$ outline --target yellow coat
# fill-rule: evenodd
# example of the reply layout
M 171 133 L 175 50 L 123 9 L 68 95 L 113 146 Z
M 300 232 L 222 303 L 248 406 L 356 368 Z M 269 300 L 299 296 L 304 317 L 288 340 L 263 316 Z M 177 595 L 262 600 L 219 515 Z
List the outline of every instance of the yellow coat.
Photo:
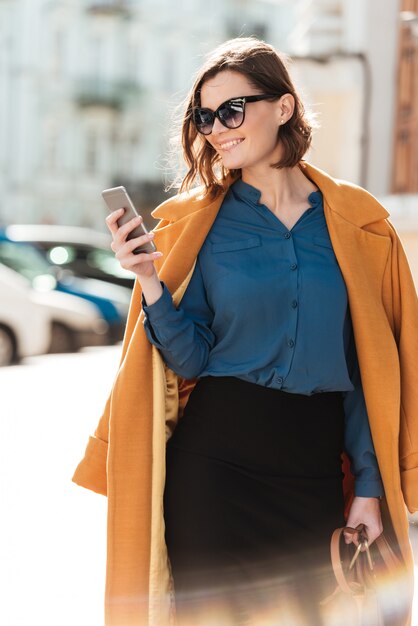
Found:
M 323 193 L 325 216 L 334 250 L 347 287 L 360 368 L 372 435 L 385 491 L 382 512 L 385 531 L 403 557 L 407 573 L 405 583 L 410 600 L 412 592 L 413 565 L 405 503 L 411 513 L 418 510 L 418 303 L 408 263 L 395 229 L 387 219 L 389 214 L 368 192 L 352 184 L 335 179 L 304 161 L 298 165 Z M 184 381 L 165 365 L 157 349 L 148 342 L 143 327 L 140 285 L 135 282 L 119 370 L 100 422 L 73 477 L 74 482 L 108 497 L 108 536 L 106 598 L 106 626 L 165 626 L 173 623 L 173 591 L 164 537 L 163 496 L 165 476 L 165 445 L 183 409 L 195 381 Z M 159 274 L 173 295 L 174 302 L 178 305 L 190 279 L 198 252 L 216 216 L 224 196 L 211 200 L 201 198 L 196 190 L 189 194 L 181 194 L 164 202 L 152 214 L 161 220 L 156 228 L 155 243 L 164 254 L 158 265 Z M 347 477 L 346 491 L 352 491 L 352 481 Z

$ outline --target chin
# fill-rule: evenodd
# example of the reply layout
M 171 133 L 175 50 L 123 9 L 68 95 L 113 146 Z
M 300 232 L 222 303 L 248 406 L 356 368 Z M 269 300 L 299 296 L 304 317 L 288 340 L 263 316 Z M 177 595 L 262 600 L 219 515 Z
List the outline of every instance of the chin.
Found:
M 236 159 L 238 158 L 233 159 L 223 158 L 222 160 L 224 167 L 230 170 L 234 170 L 241 169 L 248 166 L 244 159 Z

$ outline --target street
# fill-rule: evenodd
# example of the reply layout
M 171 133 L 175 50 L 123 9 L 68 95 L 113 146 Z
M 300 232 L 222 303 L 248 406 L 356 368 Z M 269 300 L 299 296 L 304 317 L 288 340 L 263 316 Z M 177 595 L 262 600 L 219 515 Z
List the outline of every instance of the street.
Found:
M 88 436 L 94 429 L 115 375 L 120 351 L 120 346 L 87 350 L 79 354 L 46 356 L 29 359 L 22 365 L 0 369 L 0 384 L 2 392 L 2 406 L 0 426 L 0 474 L 2 501 L 0 524 L 2 543 L 0 550 L 0 586 L 1 592 L 0 623 L 6 626 L 102 626 L 105 561 L 106 498 L 76 486 L 70 481 L 76 465 L 83 455 Z
M 109 392 L 118 364 L 120 346 L 108 348 L 92 348 L 72 355 L 51 355 L 28 359 L 22 365 L 0 369 L 2 407 L 0 425 L 0 484 L 2 496 L 0 564 L 0 623 L 6 626 L 102 626 L 105 561 L 106 499 L 73 484 L 71 478 L 76 465 L 83 455 L 88 436 L 94 429 Z M 416 611 L 414 624 L 418 622 Z

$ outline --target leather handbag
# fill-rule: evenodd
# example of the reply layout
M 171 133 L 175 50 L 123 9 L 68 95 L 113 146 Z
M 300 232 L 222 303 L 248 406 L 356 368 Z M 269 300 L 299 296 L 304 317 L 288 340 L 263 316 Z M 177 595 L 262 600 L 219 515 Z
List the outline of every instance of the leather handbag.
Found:
M 332 626 L 404 626 L 406 617 L 408 615 L 407 600 L 405 593 L 405 571 L 402 563 L 390 546 L 383 534 L 378 537 L 369 548 L 365 526 L 361 524 L 355 528 L 345 527 L 336 529 L 333 533 L 330 546 L 332 567 L 337 584 L 333 593 L 322 600 L 320 605 L 325 625 Z M 354 543 L 346 544 L 344 540 L 344 532 L 358 536 L 358 548 Z

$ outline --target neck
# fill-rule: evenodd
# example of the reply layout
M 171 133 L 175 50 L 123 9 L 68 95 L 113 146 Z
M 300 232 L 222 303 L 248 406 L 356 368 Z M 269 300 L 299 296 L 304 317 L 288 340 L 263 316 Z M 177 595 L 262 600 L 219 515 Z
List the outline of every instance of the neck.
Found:
M 307 195 L 316 189 L 316 185 L 309 180 L 302 172 L 298 165 L 292 168 L 274 169 L 269 166 L 247 168 L 242 170 L 242 180 L 260 190 L 261 194 L 260 203 L 264 204 L 270 208 L 277 209 L 302 202 L 306 199 Z

